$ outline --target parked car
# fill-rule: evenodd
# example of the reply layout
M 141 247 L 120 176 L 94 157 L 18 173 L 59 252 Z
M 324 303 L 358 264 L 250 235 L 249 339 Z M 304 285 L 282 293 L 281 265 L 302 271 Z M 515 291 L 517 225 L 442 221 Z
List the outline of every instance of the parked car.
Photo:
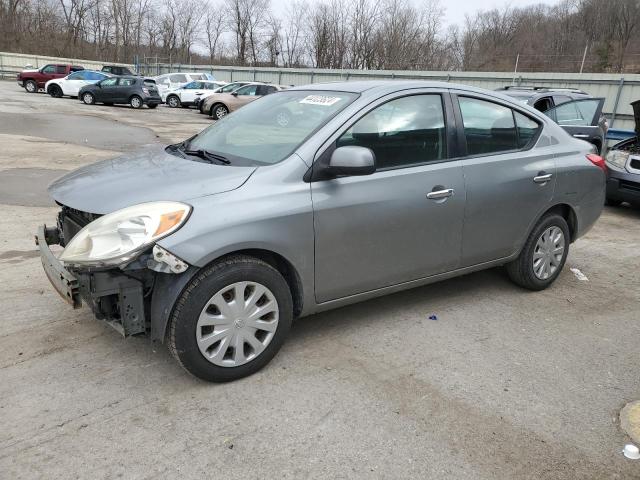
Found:
M 214 119 L 218 120 L 241 107 L 263 96 L 282 90 L 287 87 L 276 85 L 271 85 L 259 83 L 250 83 L 229 93 L 220 93 L 212 94 L 203 101 L 203 110 L 209 113 Z
M 595 98 L 582 90 L 565 88 L 529 87 L 507 86 L 498 90 L 541 111 L 558 123 L 576 138 L 584 140 L 594 145 L 600 154 L 605 143 L 608 126 L 607 120 L 602 111 L 605 98 Z
M 617 206 L 624 202 L 628 202 L 635 205 L 640 205 L 640 99 L 631 104 L 634 110 L 635 128 L 635 136 L 618 143 L 609 149 L 606 158 L 606 162 L 608 167 L 607 176 L 606 201 L 608 205 Z
M 131 71 L 128 67 L 124 66 L 114 65 L 104 65 L 101 70 L 102 72 L 109 73 L 113 75 L 122 76 L 135 76 L 136 74 Z
M 110 77 L 111 75 L 97 71 L 87 70 L 79 70 L 81 71 L 74 72 L 64 78 L 54 79 L 47 81 L 44 88 L 47 93 L 54 97 L 60 98 L 58 97 L 66 96 L 77 97 L 81 88 L 87 85 L 89 85 Z
M 215 93 L 230 93 L 244 85 L 251 83 L 247 81 L 240 81 L 238 82 L 233 82 L 229 83 L 210 92 L 205 93 L 195 100 L 194 105 L 198 109 L 201 114 L 206 113 L 203 109 L 204 99 Z
M 136 76 L 130 77 L 112 77 L 81 88 L 79 94 L 80 100 L 87 104 L 102 103 L 106 105 L 121 104 L 127 104 L 136 109 L 146 105 L 150 108 L 156 108 L 162 101 L 158 93 L 154 80 Z
M 191 73 L 187 72 L 178 72 L 174 73 L 165 74 L 153 77 L 156 82 L 159 91 L 163 101 L 165 103 L 168 91 L 179 88 L 190 82 L 198 80 L 214 80 L 208 74 L 196 72 Z
M 44 268 L 55 289 L 77 308 L 84 302 L 125 335 L 148 333 L 155 340 L 166 342 L 179 363 L 193 375 L 211 381 L 228 381 L 248 375 L 265 366 L 281 347 L 294 318 L 503 264 L 513 282 L 529 290 L 541 290 L 553 284 L 563 268 L 571 244 L 591 228 L 604 208 L 605 164 L 589 144 L 576 140 L 543 113 L 495 92 L 442 82 L 406 81 L 374 81 L 318 84 L 294 88 L 263 97 L 185 141 L 165 148 L 159 146 L 89 165 L 56 180 L 48 190 L 60 208 L 57 227 L 39 226 L 37 239 Z M 284 127 L 277 122 L 275 114 L 294 105 L 311 113 Z M 49 247 L 59 243 L 65 249 L 57 259 Z
M 195 104 L 195 101 L 208 92 L 212 92 L 227 84 L 225 82 L 207 81 L 195 81 L 188 83 L 180 88 L 168 90 L 166 93 L 166 102 L 168 106 L 173 108 L 182 107 L 189 107 Z
M 17 75 L 17 82 L 19 86 L 23 88 L 29 93 L 37 93 L 39 89 L 43 89 L 48 80 L 65 77 L 71 73 L 77 71 L 84 70 L 84 68 L 80 66 L 75 66 L 68 64 L 48 64 L 39 69 L 30 69 L 24 70 Z

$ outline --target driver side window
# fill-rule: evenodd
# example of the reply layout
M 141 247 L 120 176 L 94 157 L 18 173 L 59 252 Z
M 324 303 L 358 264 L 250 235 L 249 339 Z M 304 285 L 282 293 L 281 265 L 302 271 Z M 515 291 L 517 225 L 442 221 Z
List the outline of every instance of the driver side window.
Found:
M 48 65 L 43 68 L 42 73 L 51 74 L 55 73 L 56 71 L 56 66 L 54 65 Z
M 445 118 L 441 95 L 437 94 L 424 94 L 399 98 L 386 103 L 372 110 L 359 120 L 337 140 L 336 147 L 354 145 L 366 147 L 372 150 L 376 157 L 376 162 L 379 169 L 404 167 L 447 159 L 447 152 Z
M 240 95 L 245 96 L 243 95 L 255 96 L 257 91 L 258 85 L 249 85 L 247 86 L 237 90 L 237 94 Z
M 114 77 L 103 80 L 100 84 L 102 86 L 113 86 L 117 84 L 118 78 L 117 77 Z

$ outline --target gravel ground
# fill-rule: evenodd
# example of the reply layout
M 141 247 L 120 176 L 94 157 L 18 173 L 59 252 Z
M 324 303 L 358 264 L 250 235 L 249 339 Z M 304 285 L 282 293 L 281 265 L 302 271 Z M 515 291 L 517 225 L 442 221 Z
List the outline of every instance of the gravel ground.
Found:
M 627 438 L 619 427 L 618 413 L 626 403 L 640 398 L 640 378 L 638 374 L 640 210 L 628 208 L 607 209 L 593 230 L 571 247 L 567 267 L 579 268 L 590 280 L 581 282 L 566 268 L 552 288 L 535 294 L 513 287 L 501 269 L 486 271 L 302 319 L 295 324 L 288 342 L 270 365 L 256 375 L 230 384 L 212 385 L 195 380 L 179 368 L 162 345 L 154 345 L 145 338 L 122 339 L 112 328 L 94 319 L 86 308 L 73 312 L 48 285 L 32 240 L 37 225 L 54 220 L 56 211 L 44 191 L 45 183 L 64 171 L 150 143 L 182 140 L 211 122 L 193 110 L 160 108 L 154 110 L 82 105 L 78 100 L 27 94 L 13 82 L 0 82 L 0 207 L 5 214 L 0 217 L 0 426 L 0 477 L 9 479 L 60 478 L 306 478 L 625 479 L 640 478 L 640 462 L 625 459 L 620 453 Z

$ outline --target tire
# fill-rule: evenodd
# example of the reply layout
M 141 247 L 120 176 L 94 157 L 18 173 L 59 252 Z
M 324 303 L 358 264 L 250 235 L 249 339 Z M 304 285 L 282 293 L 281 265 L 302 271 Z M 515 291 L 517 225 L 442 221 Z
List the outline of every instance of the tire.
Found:
M 86 92 L 82 94 L 82 100 L 85 104 L 90 105 L 96 104 L 95 103 L 95 96 L 89 92 Z
M 48 92 L 52 97 L 56 98 L 60 98 L 63 96 L 63 92 L 60 86 L 54 84 L 49 87 Z
M 212 106 L 211 111 L 211 115 L 214 119 L 219 120 L 220 120 L 230 113 L 228 109 L 225 105 L 221 104 L 216 104 Z
M 293 315 L 292 297 L 288 284 L 277 270 L 265 262 L 249 256 L 233 256 L 204 268 L 186 287 L 174 306 L 169 325 L 167 342 L 169 349 L 181 366 L 194 376 L 210 382 L 223 382 L 235 380 L 252 374 L 264 367 L 276 354 L 282 345 L 290 329 Z M 243 298 L 252 305 L 251 309 L 261 307 L 267 313 L 251 320 L 236 314 L 226 308 L 235 302 L 236 292 L 242 292 Z M 207 343 L 207 336 L 216 335 L 217 341 Z M 218 323 L 214 326 L 208 325 L 206 320 L 213 318 Z M 216 333 L 215 329 L 223 324 L 230 327 Z M 242 352 L 234 347 L 237 338 L 241 344 Z M 256 322 L 270 330 L 255 329 Z M 230 317 L 225 318 L 224 311 L 229 312 Z M 276 311 L 267 311 L 275 305 Z M 264 293 L 256 288 L 265 288 Z M 252 295 L 257 295 L 252 303 Z
M 157 104 L 149 104 L 147 105 L 149 109 L 154 109 L 159 105 Z
M 605 201 L 605 205 L 613 207 L 617 207 L 621 205 L 622 203 L 622 201 L 620 200 L 614 199 L 607 197 Z
M 33 80 L 28 80 L 24 83 L 24 87 L 27 93 L 36 93 L 38 92 L 38 88 L 37 83 Z
M 535 291 L 546 289 L 554 282 L 562 270 L 566 260 L 569 249 L 570 233 L 566 220 L 560 215 L 551 213 L 542 217 L 531 232 L 522 250 L 517 258 L 506 266 L 507 273 L 514 283 L 524 288 Z M 562 251 L 558 253 L 559 244 L 562 244 Z
M 135 109 L 140 109 L 144 105 L 143 101 L 141 97 L 137 95 L 133 95 L 130 99 L 129 102 L 130 106 Z
M 167 98 L 166 102 L 169 107 L 173 108 L 177 108 L 181 106 L 181 102 L 179 98 L 175 95 L 171 95 Z

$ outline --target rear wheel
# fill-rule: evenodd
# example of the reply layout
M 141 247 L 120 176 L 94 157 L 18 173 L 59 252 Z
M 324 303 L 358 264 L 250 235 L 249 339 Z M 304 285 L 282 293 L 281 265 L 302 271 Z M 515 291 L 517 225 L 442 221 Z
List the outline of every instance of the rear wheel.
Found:
M 170 95 L 167 99 L 167 103 L 169 107 L 173 108 L 177 108 L 181 106 L 181 102 L 179 98 L 175 95 Z
M 207 381 L 220 382 L 238 379 L 258 371 L 272 359 L 281 347 L 290 329 L 293 313 L 291 293 L 287 283 L 280 273 L 270 265 L 253 257 L 236 255 L 204 269 L 192 280 L 174 306 L 168 333 L 168 346 L 173 355 L 184 368 L 195 376 Z
M 59 98 L 63 96 L 63 92 L 60 86 L 54 84 L 49 87 L 48 92 L 52 97 Z
M 82 96 L 82 100 L 85 104 L 89 105 L 93 105 L 95 103 L 95 99 L 94 95 L 89 92 L 85 92 Z
M 509 276 L 513 282 L 522 287 L 531 290 L 543 290 L 552 284 L 560 273 L 565 263 L 569 249 L 570 233 L 566 220 L 558 214 L 548 214 L 541 218 L 530 234 L 519 256 L 506 266 Z
M 34 80 L 29 80 L 24 83 L 24 87 L 27 92 L 30 93 L 37 93 L 38 89 L 37 84 Z
M 142 108 L 143 104 L 142 98 L 136 95 L 133 95 L 130 99 L 129 103 L 132 108 L 137 109 Z

